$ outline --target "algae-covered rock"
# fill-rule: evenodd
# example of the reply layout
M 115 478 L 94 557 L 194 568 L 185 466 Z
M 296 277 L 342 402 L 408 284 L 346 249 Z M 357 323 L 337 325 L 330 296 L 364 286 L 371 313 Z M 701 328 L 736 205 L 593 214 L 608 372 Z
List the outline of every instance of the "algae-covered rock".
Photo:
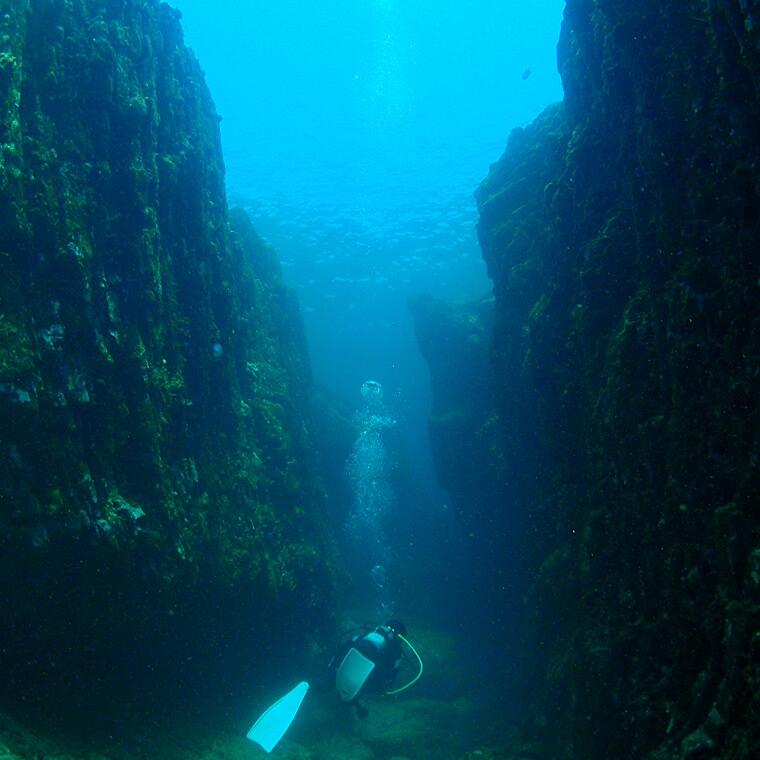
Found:
M 546 745 L 544 755 L 552 758 L 663 757 L 688 756 L 753 757 L 759 745 L 756 554 L 760 543 L 758 518 L 760 276 L 757 241 L 760 237 L 760 150 L 756 136 L 760 117 L 757 7 L 755 3 L 568 0 L 558 52 L 566 99 L 511 135 L 506 151 L 477 191 L 480 242 L 494 284 L 495 306 L 492 349 L 495 434 L 490 456 L 495 481 L 474 492 L 503 492 L 500 504 L 486 502 L 488 530 L 517 533 L 528 572 L 515 590 L 525 601 L 522 655 L 532 664 L 523 691 L 531 708 L 526 736 Z M 450 484 L 467 477 L 472 463 L 438 456 L 442 474 Z M 478 436 L 460 426 L 456 448 L 483 453 Z M 485 503 L 461 490 L 459 509 L 477 516 Z M 714 705 L 725 721 L 717 731 L 702 729 Z M 440 385 L 458 388 L 430 362 Z M 487 552 L 493 537 L 479 543 Z
M 465 494 L 472 492 L 478 482 L 494 482 L 494 478 L 483 478 L 481 468 L 490 464 L 490 460 L 476 452 L 466 453 L 462 446 L 466 440 L 469 446 L 485 426 L 492 407 L 492 394 L 488 368 L 488 353 L 492 322 L 493 301 L 489 299 L 459 307 L 427 297 L 419 297 L 409 301 L 419 345 L 430 368 L 433 402 L 429 423 L 431 444 L 443 486 L 461 502 Z M 470 528 L 478 516 L 469 510 L 462 517 Z
M 70 707 L 104 694 L 151 700 L 152 685 L 192 685 L 181 693 L 190 700 L 218 684 L 240 682 L 262 662 L 252 638 L 266 639 L 297 620 L 312 635 L 329 615 L 332 583 L 330 549 L 323 527 L 323 494 L 314 477 L 308 402 L 310 379 L 297 304 L 282 283 L 275 254 L 255 233 L 243 212 L 228 214 L 217 116 L 196 60 L 183 44 L 178 13 L 157 0 L 1 1 L 0 6 L 0 543 L 0 606 L 4 610 L 0 688 L 13 699 L 44 703 L 50 690 L 64 685 Z M 303 633 L 283 637 L 284 650 Z

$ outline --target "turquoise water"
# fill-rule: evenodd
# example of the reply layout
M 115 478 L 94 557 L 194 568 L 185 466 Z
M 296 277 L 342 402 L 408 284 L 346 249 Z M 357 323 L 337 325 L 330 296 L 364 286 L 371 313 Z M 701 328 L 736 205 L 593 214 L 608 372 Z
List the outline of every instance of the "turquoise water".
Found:
M 409 294 L 425 293 L 460 301 L 491 292 L 475 233 L 476 211 L 472 192 L 504 150 L 509 132 L 532 121 L 546 105 L 563 97 L 556 65 L 556 48 L 564 2 L 445 1 L 353 0 L 260 2 L 183 0 L 172 3 L 182 11 L 186 40 L 200 60 L 220 116 L 230 200 L 248 208 L 258 231 L 276 246 L 287 282 L 295 288 L 302 308 L 316 380 L 353 407 L 359 402 L 358 389 L 368 377 L 381 381 L 400 418 L 401 432 L 431 499 L 444 499 L 435 483 L 427 449 L 426 424 L 429 401 L 427 370 L 419 355 L 406 303 Z

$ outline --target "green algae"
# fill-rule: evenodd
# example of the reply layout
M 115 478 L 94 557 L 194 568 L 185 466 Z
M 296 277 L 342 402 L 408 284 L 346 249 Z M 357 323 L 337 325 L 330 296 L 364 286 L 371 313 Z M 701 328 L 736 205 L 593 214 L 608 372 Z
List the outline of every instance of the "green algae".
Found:
M 133 705 L 185 681 L 197 683 L 217 667 L 240 684 L 254 660 L 233 677 L 236 650 L 215 643 L 259 628 L 262 638 L 300 618 L 309 638 L 327 624 L 334 600 L 334 553 L 325 528 L 325 493 L 315 474 L 313 444 L 309 430 L 310 372 L 297 308 L 280 275 L 275 253 L 257 236 L 243 211 L 228 212 L 217 116 L 197 62 L 184 46 L 176 12 L 160 2 L 9 2 L 0 2 L 0 304 L 0 602 L 10 623 L 6 645 L 20 654 L 3 672 L 1 691 L 12 701 L 26 701 L 42 711 L 87 704 Z M 164 652 L 173 685 L 151 676 L 155 649 Z M 38 665 L 51 651 L 58 655 L 54 674 Z M 70 695 L 71 673 L 89 674 Z M 66 700 L 39 700 L 38 693 L 66 694 Z M 27 626 L 41 620 L 41 630 L 30 638 Z
M 546 757 L 751 757 L 756 740 L 758 669 L 752 664 L 756 643 L 747 624 L 756 618 L 754 567 L 759 538 L 756 510 L 758 444 L 756 399 L 758 312 L 756 251 L 760 164 L 756 138 L 758 81 L 756 8 L 725 3 L 631 3 L 568 1 L 558 54 L 566 101 L 548 109 L 531 125 L 512 133 L 506 152 L 478 189 L 479 237 L 496 297 L 491 353 L 493 402 L 456 404 L 457 384 L 447 379 L 442 346 L 458 332 L 440 318 L 438 346 L 421 334 L 421 345 L 448 408 L 434 412 L 431 429 L 438 468 L 466 518 L 507 524 L 517 535 L 529 570 L 511 594 L 524 599 L 520 614 L 526 624 L 515 642 L 525 661 L 524 697 L 529 707 L 524 735 L 541 744 Z M 492 540 L 476 536 L 479 550 L 497 568 L 506 566 Z M 479 432 L 484 420 L 492 419 L 495 433 L 486 447 Z M 495 467 L 480 465 L 474 478 L 465 450 Z M 457 421 L 456 445 L 445 424 Z

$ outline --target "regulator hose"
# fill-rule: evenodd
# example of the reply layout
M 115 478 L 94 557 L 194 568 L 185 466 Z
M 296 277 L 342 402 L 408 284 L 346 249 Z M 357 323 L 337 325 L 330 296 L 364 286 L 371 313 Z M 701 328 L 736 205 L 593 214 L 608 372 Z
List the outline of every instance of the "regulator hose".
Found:
M 413 679 L 401 687 L 392 690 L 386 691 L 386 695 L 393 695 L 404 691 L 413 685 L 421 676 L 423 672 L 423 663 L 418 653 L 408 640 L 402 635 L 396 632 L 395 634 L 411 651 L 415 656 L 419 664 L 419 670 Z

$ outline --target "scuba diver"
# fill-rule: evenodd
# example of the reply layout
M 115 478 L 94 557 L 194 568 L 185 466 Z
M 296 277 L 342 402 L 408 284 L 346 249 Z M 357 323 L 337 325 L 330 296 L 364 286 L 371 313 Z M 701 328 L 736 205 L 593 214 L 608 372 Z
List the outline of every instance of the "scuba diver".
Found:
M 406 627 L 402 621 L 394 619 L 381 626 L 367 626 L 349 631 L 354 635 L 340 645 L 328 666 L 327 674 L 321 679 L 317 679 L 317 686 L 334 686 L 341 701 L 353 706 L 359 718 L 365 718 L 369 712 L 358 700 L 369 693 L 397 694 L 411 687 L 422 676 L 423 664 L 418 653 L 406 638 Z M 278 743 L 294 719 L 309 688 L 309 684 L 303 681 L 267 709 L 254 724 L 248 733 L 247 738 L 259 744 L 269 753 Z M 400 687 L 389 689 L 400 669 L 404 654 L 403 643 L 416 657 L 418 671 L 412 679 Z
M 358 717 L 365 718 L 369 712 L 360 704 L 359 697 L 371 692 L 393 694 L 403 691 L 417 681 L 422 671 L 422 663 L 414 649 L 405 638 L 407 628 L 401 620 L 392 619 L 382 626 L 357 629 L 355 635 L 341 646 L 329 664 L 330 672 L 334 672 L 334 683 L 341 700 L 354 705 Z M 398 689 L 389 690 L 399 671 L 404 654 L 401 641 L 414 653 L 419 661 L 419 671 L 413 680 Z

